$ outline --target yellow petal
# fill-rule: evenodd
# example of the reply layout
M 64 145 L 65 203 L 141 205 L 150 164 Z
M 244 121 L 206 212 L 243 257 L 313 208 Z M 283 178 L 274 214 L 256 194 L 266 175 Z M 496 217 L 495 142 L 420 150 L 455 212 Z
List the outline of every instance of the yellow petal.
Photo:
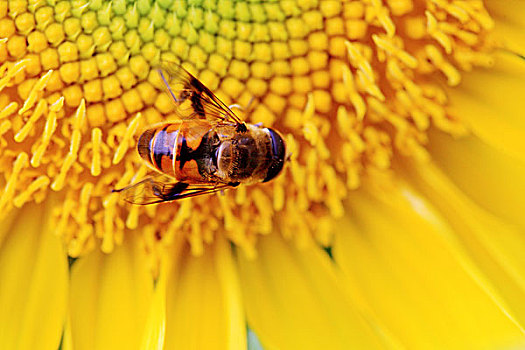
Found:
M 145 322 L 151 301 L 153 289 L 153 282 L 146 258 L 138 246 L 137 241 L 131 234 L 125 240 L 124 245 L 115 249 L 111 254 L 106 255 L 97 250 L 85 257 L 78 259 L 72 267 L 71 280 L 71 332 L 74 348 L 78 350 L 83 349 L 138 349 L 142 341 L 145 326 Z
M 149 311 L 146 323 L 145 330 L 143 334 L 141 346 L 141 350 L 162 350 L 164 345 L 165 335 L 166 305 L 166 282 L 167 276 L 165 263 L 163 265 L 160 272 L 160 276 L 155 285 L 155 289 Z
M 478 69 L 470 73 L 465 74 L 461 86 L 457 88 L 447 90 L 450 100 L 450 114 L 467 123 L 474 133 L 485 142 L 495 148 L 525 162 L 525 119 L 522 114 L 525 109 L 525 59 L 506 52 L 498 52 L 495 56 L 495 66 L 489 69 Z
M 477 138 L 472 136 L 455 140 L 450 137 L 439 132 L 435 132 L 430 134 L 430 151 L 437 165 L 459 188 L 479 205 L 493 214 L 519 226 L 525 229 L 525 217 L 522 212 L 525 207 L 525 162 L 512 157 L 489 146 Z
M 521 0 L 487 0 L 484 2 L 489 13 L 494 19 L 496 23 L 495 30 L 499 40 L 503 42 L 505 48 L 512 50 L 521 55 L 525 55 L 525 2 Z
M 7 235 L 11 230 L 14 221 L 18 216 L 19 212 L 15 211 L 11 211 L 8 215 L 0 219 L 1 224 L 0 227 L 0 249 L 2 246 L 2 244 L 4 240 Z
M 202 257 L 195 257 L 185 248 L 180 255 L 180 265 L 175 268 L 168 282 L 167 303 L 166 344 L 165 349 L 234 349 L 245 350 L 247 345 L 246 336 L 246 326 L 237 273 L 234 267 L 230 245 L 225 241 L 218 237 L 213 247 L 208 247 Z
M 166 330 L 166 301 L 168 276 L 176 273 L 178 266 L 176 263 L 178 259 L 172 257 L 179 257 L 186 241 L 182 235 L 177 235 L 174 239 L 172 243 L 169 247 L 165 247 L 165 251 L 159 254 L 160 258 L 159 277 L 155 284 L 155 289 L 146 324 L 146 328 L 143 337 L 141 348 L 143 350 L 160 349 L 164 349 Z
M 348 276 L 348 282 L 360 289 L 372 309 L 406 347 L 418 349 L 422 348 L 473 349 L 485 347 L 514 345 L 524 338 L 523 330 L 514 318 L 503 300 L 470 259 L 455 238 L 455 234 L 444 219 L 426 202 L 407 186 L 401 189 L 385 188 L 368 193 L 356 192 L 350 196 L 349 207 L 350 216 L 342 224 L 334 245 L 334 258 Z
M 70 318 L 69 316 L 64 327 L 64 330 L 61 343 L 61 348 L 60 346 L 59 350 L 72 350 L 74 349 L 72 336 L 71 331 L 71 323 Z
M 283 241 L 276 233 L 260 240 L 258 247 L 259 254 L 255 260 L 248 260 L 240 253 L 238 260 L 249 325 L 259 337 L 263 345 L 270 349 L 374 349 L 381 345 L 379 337 L 371 330 L 358 311 L 350 304 L 337 279 L 337 273 L 327 254 L 314 245 L 299 249 Z
M 67 303 L 67 256 L 63 248 L 61 240 L 53 234 L 51 224 L 48 219 L 48 214 L 43 205 L 27 205 L 22 209 L 17 211 L 16 217 L 8 227 L 8 231 L 0 248 L 0 349 L 56 349 L 59 345 L 65 319 Z M 3 227 L 7 226 L 8 222 L 2 222 Z
M 419 164 L 414 162 L 409 165 L 407 174 L 420 191 L 432 202 L 453 228 L 474 261 L 493 283 L 497 290 L 503 297 L 520 323 L 525 324 L 525 272 L 525 235 L 523 231 L 505 223 L 482 209 L 470 200 L 436 167 L 430 164 Z

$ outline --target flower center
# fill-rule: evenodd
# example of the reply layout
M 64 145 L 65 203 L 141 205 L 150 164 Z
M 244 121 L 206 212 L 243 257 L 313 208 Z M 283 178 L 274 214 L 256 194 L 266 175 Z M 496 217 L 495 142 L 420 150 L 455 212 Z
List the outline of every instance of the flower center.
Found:
M 461 79 L 461 71 L 492 64 L 490 32 L 494 24 L 480 1 L 417 0 L 307 1 L 158 0 L 70 1 L 8 1 L 0 2 L 0 170 L 4 175 L 0 206 L 2 214 L 29 201 L 43 202 L 52 191 L 64 198 L 55 209 L 57 231 L 64 239 L 72 257 L 99 245 L 106 253 L 123 240 L 126 230 L 140 228 L 147 248 L 153 251 L 158 244 L 168 244 L 176 237 L 187 237 L 195 254 L 202 254 L 205 242 L 211 242 L 216 234 L 224 234 L 248 254 L 254 254 L 257 235 L 278 231 L 303 243 L 313 239 L 329 245 L 332 218 L 344 215 L 343 201 L 349 191 L 358 187 L 362 179 L 389 171 L 392 158 L 397 154 L 425 159 L 426 130 L 432 125 L 454 135 L 466 132 L 463 124 L 447 115 L 447 100 L 443 85 L 457 86 Z M 251 123 L 261 122 L 284 133 L 292 156 L 282 175 L 269 183 L 234 189 L 219 195 L 145 207 L 127 205 L 112 190 L 139 180 L 149 172 L 134 149 L 139 133 L 148 125 L 175 118 L 174 107 L 152 68 L 163 59 L 179 59 L 227 104 L 235 102 L 245 106 L 255 97 L 255 110 L 244 118 Z

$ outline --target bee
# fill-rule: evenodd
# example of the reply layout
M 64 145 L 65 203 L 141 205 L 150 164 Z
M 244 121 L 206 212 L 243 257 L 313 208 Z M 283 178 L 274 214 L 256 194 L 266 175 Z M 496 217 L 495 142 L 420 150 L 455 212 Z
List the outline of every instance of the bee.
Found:
M 139 182 L 120 189 L 114 189 L 113 192 L 122 192 L 126 201 L 135 204 L 147 204 L 160 203 L 208 194 L 244 184 L 248 185 L 272 180 L 281 172 L 286 160 L 286 145 L 280 133 L 273 129 L 243 122 L 240 118 L 202 83 L 179 64 L 172 62 L 163 62 L 158 71 L 170 98 L 175 104 L 180 120 L 169 122 L 149 128 L 142 133 L 137 144 L 137 149 L 140 156 L 150 167 L 156 170 L 156 174 Z

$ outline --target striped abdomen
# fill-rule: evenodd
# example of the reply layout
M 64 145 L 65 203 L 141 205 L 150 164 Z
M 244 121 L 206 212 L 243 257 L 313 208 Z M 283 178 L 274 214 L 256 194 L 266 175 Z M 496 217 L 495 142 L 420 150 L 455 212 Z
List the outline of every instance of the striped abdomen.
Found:
M 180 181 L 195 182 L 206 182 L 209 178 L 209 170 L 206 164 L 209 157 L 207 144 L 204 140 L 211 127 L 210 123 L 205 121 L 185 121 L 177 123 L 171 123 L 147 130 L 140 136 L 138 144 L 138 151 L 141 157 L 146 161 L 155 169 L 160 172 L 171 176 Z
M 147 130 L 143 132 L 139 139 L 137 148 L 140 156 L 158 171 L 171 176 L 175 176 L 173 160 L 176 153 L 175 147 L 179 133 L 180 124 L 169 124 L 156 128 Z

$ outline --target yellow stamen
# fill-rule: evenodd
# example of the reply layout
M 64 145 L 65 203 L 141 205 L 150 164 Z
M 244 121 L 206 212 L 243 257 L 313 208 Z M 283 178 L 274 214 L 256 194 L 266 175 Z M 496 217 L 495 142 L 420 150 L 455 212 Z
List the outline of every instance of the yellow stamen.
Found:
M 277 228 L 301 245 L 330 241 L 330 219 L 343 214 L 342 200 L 368 176 L 388 173 L 395 155 L 426 159 L 427 130 L 436 128 L 457 136 L 468 132 L 465 125 L 449 116 L 446 93 L 435 79 L 436 72 L 444 75 L 451 86 L 459 84 L 462 71 L 493 64 L 491 32 L 494 23 L 480 1 L 424 0 L 420 6 L 409 0 L 323 1 L 283 1 L 261 5 L 247 1 L 231 12 L 227 2 L 218 7 L 175 1 L 169 8 L 157 2 L 52 1 L 48 3 L 37 0 L 28 3 L 13 1 L 0 12 L 0 166 L 6 179 L 0 202 L 2 212 L 30 201 L 43 201 L 51 190 L 64 201 L 55 211 L 58 232 L 74 257 L 98 246 L 108 253 L 125 238 L 125 230 L 140 228 L 147 251 L 154 252 L 180 235 L 189 240 L 194 254 L 202 254 L 219 231 L 253 258 L 258 235 L 271 233 Z M 246 105 L 254 97 L 254 110 L 244 117 L 248 123 L 260 122 L 283 133 L 291 157 L 281 176 L 269 183 L 229 190 L 223 194 L 157 206 L 138 207 L 126 205 L 112 189 L 124 187 L 150 175 L 135 149 L 137 134 L 149 125 L 177 119 L 173 103 L 165 93 L 154 68 L 164 59 L 180 61 L 226 103 Z
M 11 80 L 11 79 L 19 74 L 25 67 L 28 62 L 28 60 L 21 60 L 12 65 L 8 65 L 6 62 L 3 66 L 4 67 L 8 67 L 7 69 L 7 73 L 3 73 L 4 75 L 5 76 L 0 79 L 0 92 L 4 89 Z
M 37 106 L 30 117 L 26 123 L 15 136 L 14 139 L 17 142 L 22 142 L 27 136 L 39 118 L 43 115 L 47 108 L 47 102 L 44 100 L 40 100 Z M 18 110 L 21 115 L 20 111 L 24 109 L 25 105 L 22 109 Z
M 273 209 L 277 212 L 281 211 L 283 209 L 285 202 L 285 192 L 282 184 L 277 182 L 274 186 L 273 199 Z
M 125 132 L 123 138 L 120 142 L 114 155 L 112 163 L 117 164 L 122 160 L 129 148 L 132 137 L 134 136 L 137 130 L 141 116 L 141 113 L 137 113 L 135 117 L 130 123 Z
M 42 92 L 45 88 L 50 78 L 53 71 L 49 70 L 46 74 L 41 77 L 33 87 L 30 92 L 28 97 L 25 101 L 23 106 L 22 107 L 18 112 L 20 115 L 32 108 L 38 97 L 38 93 Z
M 461 79 L 459 71 L 443 57 L 441 53 L 434 46 L 428 45 L 424 48 L 429 58 L 437 68 L 441 70 L 444 73 L 448 80 L 449 85 L 454 86 L 458 85 Z
M 82 99 L 80 104 L 76 110 L 75 114 L 73 118 L 73 128 L 76 129 L 80 130 L 84 125 L 86 118 L 86 112 L 85 99 Z
M 352 104 L 355 109 L 358 119 L 361 120 L 363 119 L 366 112 L 366 106 L 364 101 L 360 94 L 357 92 L 354 81 L 353 75 L 352 75 L 348 66 L 342 66 L 342 77 L 347 94 Z
M 196 220 L 192 220 L 190 227 L 190 232 L 188 238 L 191 248 L 191 253 L 196 256 L 200 256 L 204 253 L 204 249 L 202 235 L 201 222 Z
M 448 55 L 452 52 L 452 42 L 450 38 L 444 33 L 440 29 L 438 25 L 437 19 L 428 11 L 426 11 L 425 14 L 427 17 L 427 21 L 428 33 L 442 45 Z
M 389 41 L 382 37 L 378 35 L 372 35 L 372 40 L 373 38 L 375 44 L 381 49 L 387 52 L 391 55 L 397 58 L 402 62 L 409 68 L 413 69 L 417 68 L 418 64 L 417 59 L 401 48 L 397 47 L 392 41 Z
M 81 132 L 78 130 L 73 130 L 71 139 L 70 148 L 69 152 L 66 157 L 58 175 L 55 179 L 55 181 L 51 184 L 51 188 L 56 191 L 60 190 L 64 187 L 66 177 L 69 170 L 77 158 L 79 148 L 81 139 Z
M 9 120 L 5 120 L 0 124 L 0 137 L 2 141 L 4 143 L 6 142 L 1 136 L 3 136 L 6 132 L 10 130 L 12 126 L 12 124 Z M 7 146 L 5 145 L 7 144 L 2 144 L 3 147 Z
M 184 201 L 181 205 L 174 218 L 168 226 L 166 232 L 165 241 L 166 239 L 166 244 L 170 244 L 173 240 L 177 232 L 191 215 L 191 210 L 192 206 L 190 201 Z
M 18 103 L 14 102 L 12 102 L 10 103 L 0 111 L 0 119 L 6 118 L 15 113 L 18 108 Z
M 19 175 L 23 168 L 27 167 L 28 159 L 28 155 L 24 152 L 19 154 L 15 161 L 13 165 L 13 169 L 9 178 L 4 188 L 4 190 L 0 198 L 0 211 L 5 213 L 9 202 L 13 198 L 16 188 L 17 183 L 19 179 Z
M 39 144 L 38 143 L 31 159 L 31 165 L 36 168 L 40 166 L 41 161 L 53 134 L 56 129 L 57 125 L 57 118 L 55 110 L 50 110 L 47 116 L 47 120 L 44 128 L 44 132 L 42 136 L 41 140 Z
M 66 198 L 59 212 L 60 216 L 58 222 L 57 221 L 56 231 L 58 235 L 64 235 L 65 232 L 68 224 L 70 215 L 75 207 L 76 207 L 76 202 L 69 198 Z
M 76 220 L 80 223 L 86 223 L 88 218 L 88 207 L 94 187 L 92 183 L 86 183 L 82 188 L 80 195 L 79 204 L 79 209 L 77 213 L 76 214 Z
M 117 202 L 118 200 L 118 195 L 114 193 L 103 202 L 104 209 L 105 207 L 103 225 L 104 225 L 103 229 L 101 249 L 105 252 L 110 252 L 113 250 L 115 242 L 117 238 L 118 231 L 114 225 L 114 220 Z
M 94 128 L 92 131 L 92 154 L 91 173 L 94 177 L 100 175 L 101 171 L 101 145 L 100 147 L 101 142 L 102 132 L 100 128 Z
M 49 178 L 44 175 L 40 176 L 31 183 L 25 191 L 21 193 L 13 199 L 13 204 L 19 208 L 23 206 L 37 190 L 47 187 L 50 182 Z

